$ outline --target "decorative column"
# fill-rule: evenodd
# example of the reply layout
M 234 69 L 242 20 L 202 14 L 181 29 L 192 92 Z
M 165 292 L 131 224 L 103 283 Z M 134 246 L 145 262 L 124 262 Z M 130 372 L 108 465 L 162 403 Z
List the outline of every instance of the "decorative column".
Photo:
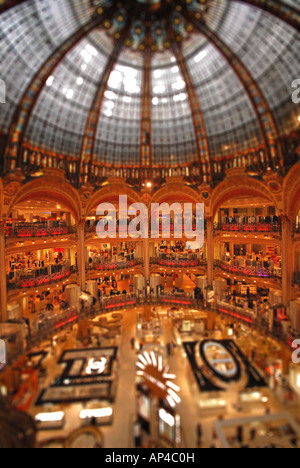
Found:
M 150 245 L 149 238 L 143 240 L 144 256 L 144 271 L 145 279 L 147 283 L 150 281 Z
M 4 222 L 1 222 L 0 225 L 0 322 L 6 322 L 8 318 L 7 311 L 7 283 L 6 279 L 5 246 L 5 231 Z
M 213 228 L 213 220 L 211 217 L 207 218 L 206 217 L 207 227 L 207 271 L 208 287 L 212 288 L 213 284 L 213 280 L 214 258 L 214 249 Z
M 292 224 L 287 216 L 281 216 L 282 234 L 282 284 L 283 302 L 284 306 L 288 306 L 292 298 L 292 280 L 293 276 L 292 265 Z
M 231 261 L 233 261 L 235 253 L 235 244 L 234 242 L 230 242 L 230 253 Z
M 141 129 L 141 169 L 150 168 L 152 159 L 151 150 L 151 117 L 152 99 L 151 76 L 151 51 L 150 46 L 147 46 L 144 53 L 143 76 L 142 108 Z M 151 41 L 151 36 L 148 32 L 147 36 L 147 40 Z
M 77 259 L 79 278 L 79 287 L 80 285 L 82 291 L 84 291 L 86 287 L 86 280 L 85 259 L 85 221 L 80 221 L 80 222 L 77 227 L 77 234 L 78 238 L 77 249 Z

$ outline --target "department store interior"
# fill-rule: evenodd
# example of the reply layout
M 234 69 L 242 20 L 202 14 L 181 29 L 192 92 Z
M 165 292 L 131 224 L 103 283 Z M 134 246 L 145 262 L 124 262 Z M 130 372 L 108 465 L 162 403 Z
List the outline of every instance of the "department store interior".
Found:
M 125 0 L 4 0 L 0 2 L 0 76 L 5 92 L 0 104 L 0 448 L 103 448 L 107 449 L 300 448 L 300 93 L 295 91 L 300 77 L 300 0 Z M 158 211 L 157 232 L 133 237 L 126 231 L 135 221 L 142 203 L 150 214 L 153 204 L 169 206 L 169 217 Z M 195 245 L 182 226 L 178 237 L 178 210 L 183 214 L 187 205 L 194 207 L 189 221 L 196 233 L 200 205 L 202 210 L 203 241 Z M 116 208 L 115 232 L 110 230 L 109 205 Z M 119 204 L 119 196 L 126 196 L 125 228 Z M 98 224 L 105 223 L 106 237 L 99 236 Z

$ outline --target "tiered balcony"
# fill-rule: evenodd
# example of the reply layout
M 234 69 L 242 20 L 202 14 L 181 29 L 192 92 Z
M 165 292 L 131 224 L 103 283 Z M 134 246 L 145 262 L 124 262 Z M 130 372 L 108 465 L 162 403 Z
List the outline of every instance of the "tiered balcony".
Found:
M 238 223 L 226 223 L 224 224 L 215 224 L 214 228 L 216 232 L 229 232 L 238 233 L 236 232 L 243 233 L 259 233 L 263 234 L 268 233 L 281 233 L 281 223 L 248 223 L 244 224 Z M 300 233 L 300 228 L 299 231 Z
M 8 281 L 7 286 L 8 290 L 27 289 L 55 284 L 59 282 L 69 278 L 72 274 L 76 272 L 76 269 L 73 267 L 69 268 L 64 268 L 60 271 L 56 273 L 48 275 L 36 276 L 31 275 L 33 274 L 26 275 L 26 274 L 22 275 L 17 279 Z
M 160 257 L 155 257 L 150 259 L 150 265 L 158 265 L 167 268 L 179 268 L 183 269 L 188 268 L 195 268 L 201 266 L 206 266 L 207 262 L 197 257 L 197 255 L 190 255 L 188 256 L 182 256 L 182 258 L 178 258 L 178 256 L 166 256 L 166 258 Z
M 72 226 L 64 226 L 50 227 L 50 228 L 45 225 L 41 224 L 29 224 L 21 224 L 15 227 L 8 226 L 5 231 L 6 233 L 6 237 L 11 238 L 25 239 L 26 238 L 35 238 L 50 237 L 63 236 L 72 234 L 76 233 L 76 228 Z
M 137 266 L 143 265 L 144 261 L 143 259 L 134 259 L 134 260 L 118 262 L 117 262 L 95 263 L 87 267 L 88 272 L 89 271 L 121 271 L 131 269 Z
M 243 267 L 235 263 L 231 263 L 231 264 L 219 261 L 216 261 L 215 264 L 217 267 L 228 273 L 233 275 L 240 276 L 263 278 L 267 278 L 271 279 L 273 278 L 282 279 L 282 270 L 277 268 L 273 270 L 268 269 L 263 267 L 253 267 L 247 266 Z

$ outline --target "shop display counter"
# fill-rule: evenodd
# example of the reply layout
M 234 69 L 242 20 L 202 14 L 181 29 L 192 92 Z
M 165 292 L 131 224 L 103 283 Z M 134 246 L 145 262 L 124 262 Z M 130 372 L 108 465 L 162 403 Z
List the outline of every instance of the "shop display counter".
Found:
M 84 423 L 90 424 L 94 423 L 98 426 L 111 425 L 113 424 L 113 410 L 112 408 L 108 406 L 104 407 L 99 407 L 95 406 L 94 408 L 90 408 L 84 409 L 80 412 L 79 416 L 80 420 L 86 422 Z
M 200 416 L 206 416 L 223 414 L 227 412 L 227 403 L 224 398 L 217 397 L 215 398 L 209 398 L 201 400 L 200 400 L 198 404 L 200 412 Z
M 260 391 L 252 391 L 250 392 L 244 392 L 240 393 L 239 398 L 239 406 L 243 408 L 242 409 L 246 411 L 254 407 L 260 406 L 259 407 L 263 406 L 268 403 L 269 399 Z
M 56 411 L 58 412 L 42 412 L 37 414 L 34 419 L 38 430 L 42 431 L 43 430 L 61 430 L 64 428 L 65 422 L 65 416 L 64 412 L 60 411 Z

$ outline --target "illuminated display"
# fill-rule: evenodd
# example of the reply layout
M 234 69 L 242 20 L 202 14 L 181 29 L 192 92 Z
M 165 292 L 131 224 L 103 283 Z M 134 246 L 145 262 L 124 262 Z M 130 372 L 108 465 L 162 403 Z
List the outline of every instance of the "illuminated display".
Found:
M 98 409 L 92 409 L 82 410 L 79 417 L 83 420 L 88 419 L 97 418 L 95 419 L 106 418 L 110 417 L 113 415 L 113 411 L 112 408 L 100 408 Z
M 37 422 L 43 423 L 50 422 L 61 422 L 64 418 L 64 412 L 55 412 L 51 413 L 40 413 L 35 416 L 36 423 Z
M 149 353 L 145 352 L 144 354 L 139 355 L 139 361 L 136 366 L 139 368 L 138 375 L 143 377 L 144 383 L 150 390 L 154 396 L 162 400 L 167 400 L 172 408 L 173 408 L 182 401 L 178 395 L 180 388 L 172 382 L 176 379 L 176 376 L 168 373 L 169 369 L 163 366 L 163 361 L 161 356 L 157 358 L 154 352 Z
M 203 344 L 203 352 L 209 365 L 218 373 L 228 378 L 232 378 L 236 376 L 238 371 L 238 366 L 232 354 L 222 344 L 213 341 Z
M 89 375 L 94 374 L 98 374 L 100 375 L 104 373 L 106 364 L 107 362 L 106 358 L 102 358 L 101 360 L 90 359 L 90 360 L 86 369 L 86 374 Z

